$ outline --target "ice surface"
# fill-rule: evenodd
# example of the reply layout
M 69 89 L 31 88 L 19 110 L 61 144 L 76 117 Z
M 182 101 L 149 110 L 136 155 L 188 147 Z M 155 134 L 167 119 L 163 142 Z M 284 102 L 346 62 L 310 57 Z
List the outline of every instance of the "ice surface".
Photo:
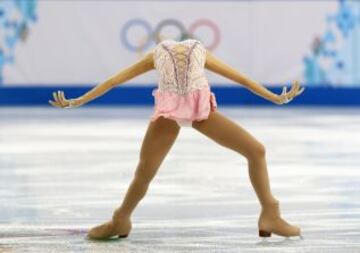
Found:
M 242 156 L 217 144 L 191 128 L 182 128 L 177 141 L 161 166 L 145 197 L 132 215 L 133 228 L 128 238 L 101 242 L 86 240 L 87 229 L 109 219 L 115 207 L 120 204 L 134 173 L 141 144 L 152 110 L 146 107 L 97 107 L 85 106 L 74 110 L 34 107 L 0 108 L 0 252 L 207 252 L 342 252 L 360 252 L 360 114 L 358 108 L 293 108 L 284 106 L 276 108 L 254 107 L 250 108 L 220 107 L 219 110 L 245 128 L 266 146 L 269 175 L 274 195 L 280 200 L 281 214 L 286 220 L 302 228 L 304 240 L 275 236 L 263 242 L 258 236 L 257 223 L 260 208 L 248 176 L 246 161 Z

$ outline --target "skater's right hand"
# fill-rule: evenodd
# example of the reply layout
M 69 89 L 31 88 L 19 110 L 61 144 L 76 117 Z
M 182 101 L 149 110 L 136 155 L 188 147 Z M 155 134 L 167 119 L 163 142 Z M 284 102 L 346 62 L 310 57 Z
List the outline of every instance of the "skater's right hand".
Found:
M 50 104 L 56 107 L 63 108 L 72 108 L 81 106 L 83 104 L 81 100 L 82 99 L 66 99 L 63 91 L 56 91 L 58 92 L 53 92 L 54 101 L 50 100 L 49 101 Z
M 295 97 L 299 95 L 303 92 L 305 88 L 303 86 L 300 90 L 300 85 L 298 81 L 294 81 L 291 89 L 288 93 L 286 90 L 287 88 L 288 87 L 284 86 L 281 94 L 276 97 L 275 101 L 272 101 L 275 103 L 280 105 L 283 104 L 288 103 Z

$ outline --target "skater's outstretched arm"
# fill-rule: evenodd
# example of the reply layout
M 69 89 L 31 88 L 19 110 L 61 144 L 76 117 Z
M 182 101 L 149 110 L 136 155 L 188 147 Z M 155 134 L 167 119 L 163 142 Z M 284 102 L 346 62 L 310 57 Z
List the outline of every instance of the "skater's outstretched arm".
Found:
M 64 108 L 65 107 L 77 107 L 82 105 L 102 95 L 107 92 L 114 87 L 150 70 L 154 69 L 153 56 L 153 50 L 145 55 L 142 59 L 130 66 L 122 70 L 110 77 L 106 80 L 96 86 L 88 92 L 81 96 L 77 98 L 73 99 L 66 99 L 63 91 L 53 92 L 54 101 L 49 100 L 49 103 L 56 107 Z
M 300 89 L 299 81 L 295 81 L 290 91 L 288 93 L 285 86 L 283 89 L 283 93 L 279 95 L 272 92 L 259 83 L 249 78 L 243 74 L 239 72 L 230 66 L 224 63 L 207 50 L 206 55 L 206 59 L 205 68 L 209 69 L 209 70 L 221 75 L 243 85 L 254 93 L 272 102 L 277 104 L 281 104 L 289 102 L 295 97 L 299 95 L 303 92 L 304 88 Z

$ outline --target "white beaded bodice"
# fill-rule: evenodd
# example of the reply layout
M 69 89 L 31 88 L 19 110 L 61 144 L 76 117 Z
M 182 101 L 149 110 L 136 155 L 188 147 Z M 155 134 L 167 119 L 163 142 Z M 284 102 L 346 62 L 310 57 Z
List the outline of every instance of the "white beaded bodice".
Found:
M 184 94 L 195 89 L 199 89 L 209 85 L 204 73 L 204 68 L 206 57 L 206 49 L 200 41 L 193 39 L 188 39 L 180 42 L 172 40 L 165 40 L 159 43 L 154 49 L 154 64 L 155 68 L 159 73 L 159 89 L 171 91 L 180 94 Z

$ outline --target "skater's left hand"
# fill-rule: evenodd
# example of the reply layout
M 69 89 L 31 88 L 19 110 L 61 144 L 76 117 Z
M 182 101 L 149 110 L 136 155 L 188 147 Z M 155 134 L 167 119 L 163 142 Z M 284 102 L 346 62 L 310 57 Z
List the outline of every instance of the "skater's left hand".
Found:
M 56 107 L 63 108 L 69 108 L 78 107 L 82 105 L 82 103 L 80 99 L 66 99 L 63 91 L 56 91 L 58 92 L 53 92 L 54 101 L 50 100 L 49 101 L 50 104 Z
M 281 94 L 277 96 L 277 99 L 273 102 L 280 105 L 283 104 L 288 103 L 295 97 L 299 95 L 303 92 L 305 88 L 303 86 L 300 90 L 300 85 L 298 81 L 294 81 L 291 89 L 288 93 L 286 90 L 287 88 L 288 87 L 284 86 Z

